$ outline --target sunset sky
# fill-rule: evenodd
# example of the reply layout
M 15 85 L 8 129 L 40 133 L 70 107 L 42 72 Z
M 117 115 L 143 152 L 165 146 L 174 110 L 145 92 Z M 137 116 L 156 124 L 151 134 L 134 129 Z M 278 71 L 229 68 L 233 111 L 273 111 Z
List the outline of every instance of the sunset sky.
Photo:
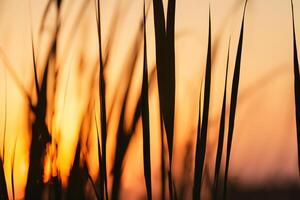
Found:
M 246 10 L 244 40 L 242 58 L 240 84 L 229 175 L 231 180 L 246 186 L 281 186 L 300 182 L 298 172 L 293 66 L 292 25 L 291 5 L 289 0 L 249 0 Z M 210 6 L 212 22 L 212 88 L 206 163 L 209 170 L 210 178 L 213 179 L 216 150 L 223 93 L 228 46 L 230 37 L 230 64 L 228 84 L 227 108 L 229 107 L 232 78 L 244 2 L 240 0 L 176 0 L 175 46 L 176 50 L 176 91 L 174 157 L 173 167 L 175 180 L 181 178 L 180 173 L 184 168 L 184 158 L 187 144 L 191 143 L 194 152 L 196 138 L 200 89 L 200 82 L 203 76 L 206 61 L 208 30 L 208 12 Z M 30 96 L 34 96 L 33 83 L 33 68 L 31 44 L 31 26 L 33 31 L 34 42 L 40 79 L 42 75 L 42 66 L 55 30 L 55 4 L 53 4 L 41 35 L 39 31 L 47 0 L 0 0 L 0 154 L 3 158 L 2 145 L 5 141 L 4 167 L 9 191 L 11 192 L 10 179 L 13 148 L 16 142 L 15 163 L 15 182 L 18 198 L 22 198 L 26 180 L 30 139 L 28 115 L 28 103 L 21 89 L 16 82 L 16 78 Z M 61 16 L 61 29 L 58 41 L 57 63 L 60 67 L 60 73 L 57 84 L 57 94 L 52 104 L 56 111 L 51 125 L 47 122 L 54 135 L 59 142 L 57 163 L 64 186 L 73 161 L 82 117 L 86 111 L 88 98 L 94 97 L 96 115 L 99 124 L 98 68 L 98 46 L 95 5 L 93 0 L 63 0 Z M 134 40 L 139 37 L 138 26 L 142 19 L 143 0 L 102 0 L 101 13 L 104 55 L 109 54 L 110 59 L 105 69 L 105 76 L 107 87 L 107 112 L 112 114 L 112 121 L 108 128 L 108 174 L 110 178 L 115 145 L 116 130 L 129 71 L 126 67 L 134 51 L 139 50 L 138 60 L 134 73 L 126 117 L 126 123 L 130 124 L 134 107 L 141 89 L 143 52 L 143 46 L 139 44 L 139 49 L 134 49 Z M 132 140 L 126 157 L 122 179 L 124 191 L 136 191 L 130 197 L 135 198 L 146 192 L 143 183 L 142 128 L 140 119 L 137 131 Z M 154 194 L 160 192 L 158 187 L 160 168 L 160 129 L 157 81 L 156 76 L 149 90 L 152 174 Z M 153 13 L 152 3 L 146 1 L 150 8 L 147 18 L 147 33 L 149 74 L 155 67 L 155 53 Z M 95 123 L 92 119 L 91 141 L 87 156 L 90 172 L 95 180 L 98 174 L 98 168 Z M 294 6 L 297 43 L 300 50 L 300 1 L 294 0 Z M 3 142 L 5 115 L 5 101 L 7 105 L 7 114 L 6 137 Z M 111 48 L 107 48 L 107 43 L 113 36 Z M 117 94 L 116 103 L 112 110 L 112 101 Z M 87 3 L 82 15 L 78 17 L 80 10 Z M 89 83 L 94 80 L 94 89 Z M 190 174 L 192 185 L 193 170 Z M 112 29 L 116 34 L 111 33 Z

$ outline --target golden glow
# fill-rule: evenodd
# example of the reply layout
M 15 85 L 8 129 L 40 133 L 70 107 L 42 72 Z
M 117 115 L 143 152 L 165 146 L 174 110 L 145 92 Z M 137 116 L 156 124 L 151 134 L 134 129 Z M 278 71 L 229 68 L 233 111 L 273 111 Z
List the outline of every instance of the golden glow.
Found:
M 296 131 L 294 111 L 291 22 L 290 1 L 274 0 L 264 1 L 254 0 L 249 2 L 245 24 L 245 41 L 242 62 L 240 90 L 236 119 L 235 136 L 233 143 L 230 177 L 248 185 L 263 184 L 272 181 L 297 181 L 297 160 Z M 99 127 L 98 66 L 98 45 L 94 4 L 92 0 L 87 6 L 86 10 L 79 19 L 76 17 L 85 0 L 77 1 L 66 0 L 62 10 L 62 25 L 57 52 L 57 64 L 60 70 L 58 78 L 56 95 L 52 103 L 55 110 L 51 124 L 47 117 L 48 128 L 52 130 L 53 143 L 47 147 L 44 181 L 49 181 L 50 177 L 59 175 L 62 180 L 62 185 L 66 187 L 75 152 L 83 117 L 88 111 L 88 100 L 93 98 L 90 127 L 85 124 L 85 129 L 90 128 L 89 137 L 83 134 L 82 138 L 88 138 L 89 145 L 82 154 L 86 158 L 91 177 L 96 180 L 98 173 L 97 141 L 94 114 Z M 176 90 L 174 166 L 174 177 L 179 180 L 187 144 L 191 143 L 194 152 L 198 116 L 199 86 L 206 60 L 208 1 L 183 0 L 176 3 Z M 128 76 L 130 71 L 128 64 L 134 51 L 133 44 L 137 36 L 137 29 L 142 12 L 142 1 L 115 0 L 103 2 L 102 23 L 104 56 L 109 52 L 110 59 L 105 70 L 107 106 L 107 115 L 111 116 L 108 128 L 107 149 L 109 188 L 112 182 L 112 170 L 115 148 L 115 139 L 125 90 L 130 78 L 133 83 L 129 93 L 129 100 L 125 115 L 125 127 L 129 128 L 132 122 L 133 114 L 141 88 L 142 60 L 142 52 L 139 53 L 136 66 L 132 77 Z M 30 28 L 32 24 L 40 81 L 43 64 L 55 29 L 55 10 L 53 6 L 42 33 L 38 33 L 43 12 L 47 1 L 35 0 L 24 1 L 16 0 L 2 0 L 0 4 L 0 47 L 5 53 L 18 79 L 30 95 L 34 97 L 32 56 L 30 40 Z M 28 114 L 28 103 L 12 75 L 3 62 L 0 62 L 0 149 L 5 142 L 4 169 L 10 195 L 12 197 L 11 178 L 11 165 L 14 159 L 14 181 L 17 199 L 23 197 L 27 178 L 30 138 L 30 122 Z M 222 98 L 228 37 L 231 37 L 230 75 L 229 84 L 231 85 L 242 8 L 240 0 L 231 0 L 225 1 L 216 0 L 211 2 L 213 47 L 213 73 L 208 142 L 207 165 L 214 169 L 214 164 Z M 142 129 L 140 120 L 126 155 L 122 180 L 124 191 L 135 191 L 133 198 L 138 198 L 145 193 L 143 185 Z M 149 89 L 152 176 L 154 194 L 159 193 L 160 175 L 160 127 L 157 83 L 156 75 Z M 148 62 L 150 73 L 155 67 L 155 57 L 153 11 L 151 6 L 147 21 Z M 7 119 L 6 140 L 3 142 L 3 134 L 5 95 L 5 77 L 7 81 Z M 300 1 L 295 1 L 297 38 L 300 42 Z M 116 33 L 111 48 L 107 50 L 107 43 L 112 35 L 110 26 L 116 26 Z M 119 2 L 121 6 L 119 12 L 122 17 L 114 25 L 114 13 Z M 13 159 L 13 146 L 16 141 L 15 157 Z M 213 170 L 208 175 L 213 178 Z M 31 1 L 31 11 L 29 5 Z

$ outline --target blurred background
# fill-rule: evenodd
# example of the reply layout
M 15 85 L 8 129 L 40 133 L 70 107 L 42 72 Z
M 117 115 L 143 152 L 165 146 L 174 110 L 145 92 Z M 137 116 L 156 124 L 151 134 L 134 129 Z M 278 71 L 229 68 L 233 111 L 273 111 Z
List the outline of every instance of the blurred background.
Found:
M 98 179 L 99 167 L 97 148 L 97 130 L 100 126 L 99 85 L 99 51 L 95 0 L 62 0 L 60 8 L 51 0 L 0 0 L 0 148 L 9 196 L 13 198 L 11 174 L 14 174 L 15 199 L 24 199 L 29 162 L 29 153 L 31 137 L 31 124 L 34 118 L 30 111 L 27 96 L 31 97 L 33 103 L 38 100 L 34 87 L 34 73 L 31 42 L 32 33 L 38 76 L 41 83 L 45 66 L 54 41 L 56 45 L 55 58 L 50 60 L 48 75 L 47 110 L 45 120 L 53 141 L 47 146 L 44 164 L 44 183 L 48 183 L 52 176 L 59 176 L 63 188 L 68 188 L 70 175 L 79 141 L 81 145 L 81 162 L 85 163 L 92 180 L 96 183 Z M 300 197 L 300 181 L 298 171 L 297 142 L 294 95 L 292 19 L 290 1 L 274 0 L 249 0 L 245 16 L 245 27 L 238 100 L 230 163 L 228 195 L 232 199 L 296 199 Z M 183 199 L 191 199 L 193 182 L 195 150 L 199 104 L 200 86 L 205 70 L 207 51 L 208 19 L 209 5 L 211 10 L 212 50 L 212 78 L 207 147 L 202 191 L 204 199 L 211 199 L 211 187 L 213 180 L 225 75 L 227 54 L 230 37 L 230 52 L 228 85 L 231 85 L 244 2 L 240 0 L 208 0 L 176 0 L 175 29 L 176 85 L 173 161 L 172 166 L 175 187 Z M 141 26 L 143 14 L 143 0 L 101 0 L 101 24 L 103 57 L 105 61 L 104 75 L 106 84 L 107 118 L 107 158 L 108 190 L 111 192 L 117 133 L 123 104 L 126 99 L 124 130 L 130 130 L 134 120 L 134 114 L 141 90 L 143 66 L 143 30 Z M 151 161 L 153 198 L 158 199 L 161 195 L 161 140 L 158 89 L 156 73 L 154 24 L 152 2 L 146 0 L 147 14 L 147 57 L 148 61 Z M 143 172 L 142 124 L 139 118 L 132 134 L 122 165 L 120 199 L 142 199 L 147 198 Z M 300 1 L 294 1 L 296 38 L 300 47 Z M 96 199 L 95 194 L 89 192 L 91 185 L 85 187 L 86 199 Z M 229 108 L 231 87 L 228 87 L 227 104 Z M 221 177 L 224 172 L 224 158 L 221 167 Z M 226 123 L 230 113 L 226 110 Z M 163 0 L 165 8 L 168 0 Z

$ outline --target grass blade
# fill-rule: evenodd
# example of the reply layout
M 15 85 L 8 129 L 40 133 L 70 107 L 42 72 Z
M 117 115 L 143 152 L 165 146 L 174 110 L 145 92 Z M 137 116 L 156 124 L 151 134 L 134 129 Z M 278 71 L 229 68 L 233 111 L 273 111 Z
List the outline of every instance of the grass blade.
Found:
M 3 165 L 2 158 L 0 158 L 0 199 L 7 200 L 8 200 L 8 196 L 7 187 L 6 183 L 4 170 Z
M 36 62 L 35 51 L 33 41 L 33 34 L 31 31 L 31 41 L 32 53 L 33 63 L 34 75 L 35 85 L 36 93 L 38 96 L 39 92 L 39 85 L 38 81 L 37 68 Z
M 106 95 L 105 89 L 104 68 L 102 53 L 102 48 L 101 27 L 101 22 L 100 15 L 101 17 L 100 8 L 100 0 L 97 0 L 97 28 L 98 32 L 99 52 L 100 68 L 99 81 L 99 85 L 100 105 L 100 110 L 101 116 L 100 114 L 101 126 L 101 132 L 102 152 L 102 160 L 100 164 L 101 164 L 100 169 L 100 199 L 104 199 L 103 195 L 105 192 L 105 196 L 107 200 L 108 198 L 107 183 L 107 179 L 106 158 L 106 147 L 107 131 L 106 122 L 107 124 L 106 115 L 106 100 L 105 93 Z
M 14 169 L 15 155 L 17 140 L 17 139 L 16 137 L 13 148 L 12 156 L 11 160 L 12 158 L 11 169 L 11 180 L 12 192 L 13 200 L 15 200 L 15 194 L 14 179 Z
M 119 123 L 118 128 L 115 155 L 113 167 L 113 174 L 114 176 L 112 188 L 112 199 L 115 200 L 119 199 L 120 188 L 121 184 L 122 170 L 123 162 L 130 142 L 137 125 L 137 123 L 141 113 L 141 97 L 139 100 L 135 110 L 133 122 L 130 130 L 126 131 L 124 127 L 125 115 L 125 110 L 128 97 L 128 88 L 125 96 L 125 100 L 123 102 L 121 114 Z
M 119 199 L 120 188 L 121 184 L 122 171 L 123 163 L 128 147 L 132 137 L 135 132 L 138 122 L 139 119 L 141 115 L 142 94 L 140 96 L 136 105 L 132 124 L 129 130 L 126 130 L 124 126 L 125 118 L 125 112 L 128 99 L 129 89 L 132 83 L 132 78 L 130 78 L 129 81 L 125 94 L 124 100 L 123 101 L 121 113 L 119 121 L 117 135 L 116 144 L 115 155 L 113 165 L 113 178 L 114 176 L 112 187 L 112 199 L 115 200 Z M 154 70 L 150 72 L 150 78 L 149 87 L 153 82 L 153 76 L 155 71 Z M 131 71 L 131 73 L 130 77 L 132 77 L 132 72 L 134 71 Z
M 175 184 L 172 178 L 172 160 L 173 148 L 174 128 L 174 124 L 175 102 L 175 16 L 176 0 L 168 0 L 167 19 L 167 31 L 166 35 L 167 55 L 166 60 L 168 72 L 165 74 L 164 79 L 168 80 L 169 79 L 168 83 L 168 88 L 164 92 L 168 101 L 167 105 L 168 106 L 164 105 L 166 111 L 164 111 L 165 115 L 165 123 L 167 136 L 167 140 L 169 148 L 169 167 L 170 169 L 168 174 L 169 182 L 168 180 L 169 186 L 169 190 L 171 199 L 177 199 L 176 195 Z M 167 94 L 166 91 L 170 91 Z
M 6 136 L 7 120 L 7 78 L 6 69 L 5 71 L 5 75 L 4 73 L 5 77 L 4 79 L 5 83 L 5 93 L 4 97 L 5 95 L 4 108 L 4 125 L 3 130 L 4 128 L 3 133 L 3 139 L 2 154 L 2 158 L 4 163 L 5 157 L 5 146 Z
M 219 134 L 217 150 L 215 168 L 215 172 L 213 190 L 213 195 L 215 200 L 217 199 L 218 185 L 220 170 L 222 155 L 223 146 L 224 140 L 225 124 L 226 106 L 226 98 L 227 84 L 227 80 L 229 64 L 230 45 L 230 39 L 228 48 L 227 57 L 226 71 L 224 87 L 223 101 L 222 106 L 221 117 L 220 121 Z
M 31 43 L 34 74 L 34 80 L 37 99 L 36 105 L 32 105 L 30 100 L 30 105 L 31 111 L 34 116 L 34 120 L 31 125 L 32 136 L 31 139 L 31 143 L 29 151 L 29 166 L 26 186 L 25 191 L 25 199 L 41 199 L 43 191 L 45 185 L 43 181 L 44 169 L 44 164 L 43 166 L 46 150 L 47 144 L 51 142 L 51 136 L 49 132 L 48 127 L 46 123 L 47 105 L 47 88 L 48 84 L 49 64 L 53 55 L 55 55 L 56 46 L 56 42 L 52 42 L 50 49 L 46 58 L 46 63 L 44 67 L 42 79 L 41 86 L 39 86 L 38 79 L 37 66 L 35 52 L 33 36 L 33 29 L 31 26 Z M 29 19 L 32 19 L 31 15 Z M 55 34 L 55 39 L 57 36 Z
M 4 127 L 4 131 L 3 135 L 4 135 L 3 141 L 3 145 L 2 158 L 0 156 L 0 199 L 8 200 L 8 195 L 6 182 L 5 177 L 3 162 L 4 158 L 5 148 L 5 139 L 6 129 L 7 111 L 6 113 L 7 107 L 7 86 L 6 73 L 5 76 L 5 106 Z
M 96 127 L 97 141 L 97 151 L 98 157 L 99 167 L 101 166 L 102 162 L 101 163 L 102 159 L 101 147 L 100 140 L 99 135 L 100 135 L 98 126 L 96 112 L 95 115 L 95 123 Z
M 142 90 L 141 99 L 141 108 L 142 115 L 143 137 L 143 148 L 144 170 L 144 175 L 146 184 L 147 194 L 148 200 L 152 199 L 151 178 L 151 166 L 150 145 L 150 137 L 149 116 L 149 112 L 148 91 L 148 75 L 147 56 L 147 52 L 146 31 L 146 21 L 145 4 L 145 0 L 144 1 L 143 9 L 144 31 L 144 53 L 143 74 Z
M 84 174 L 83 168 L 80 161 L 81 161 L 80 157 L 81 151 L 81 141 L 80 137 L 79 140 L 77 144 L 75 156 L 68 180 L 67 195 L 66 193 L 67 197 L 66 199 L 71 200 L 76 199 L 80 200 L 81 199 L 85 199 L 84 185 L 87 181 L 87 177 Z
M 237 52 L 236 57 L 234 72 L 232 85 L 231 98 L 230 106 L 229 125 L 228 133 L 227 146 L 226 159 L 225 170 L 224 185 L 224 189 L 223 194 L 224 192 L 223 198 L 226 199 L 227 185 L 228 174 L 230 157 L 231 151 L 232 141 L 234 128 L 235 116 L 237 101 L 239 84 L 240 74 L 240 69 L 242 53 L 243 40 L 244 28 L 244 21 L 246 8 L 247 4 L 247 0 L 245 2 L 242 21 L 240 34 L 239 39 Z
M 298 166 L 299 176 L 300 174 L 300 85 L 299 68 L 299 64 L 297 46 L 296 41 L 295 24 L 294 11 L 293 0 L 291 0 L 292 15 L 293 25 L 293 42 L 294 60 L 294 86 L 295 98 L 296 116 L 297 135 L 298 154 Z
M 38 79 L 37 72 L 37 68 L 33 42 L 33 38 L 31 38 L 33 64 L 34 70 L 35 86 L 37 94 L 37 104 L 32 109 L 35 119 L 32 123 L 32 136 L 30 148 L 30 152 L 29 165 L 25 196 L 26 200 L 36 199 L 40 199 L 41 197 L 44 186 L 43 180 L 44 168 L 43 164 L 44 162 L 44 157 L 46 149 L 46 145 L 51 141 L 51 137 L 48 130 L 46 123 L 47 98 L 47 84 L 49 64 L 49 58 L 47 61 L 44 70 L 41 88 L 39 89 Z
M 25 199 L 38 199 L 41 197 L 44 186 L 43 180 L 44 168 L 43 163 L 46 148 L 46 144 L 50 142 L 51 138 L 45 121 L 46 115 L 46 109 L 47 105 L 46 98 L 46 85 L 43 85 L 40 95 L 39 93 L 38 103 L 34 111 L 34 115 L 36 116 L 35 120 L 32 125 L 32 137 L 30 149 L 30 156 L 28 176 L 26 187 L 26 194 Z
M 167 20 L 167 32 L 165 29 L 165 25 L 164 10 L 162 0 L 153 0 L 154 19 L 155 33 L 156 59 L 158 83 L 159 94 L 160 110 L 162 114 L 164 125 L 165 125 L 167 140 L 169 156 L 169 163 L 170 167 L 169 174 L 169 187 L 171 198 L 173 200 L 173 194 L 172 185 L 173 183 L 171 174 L 172 170 L 172 158 L 173 146 L 174 124 L 175 98 L 175 42 L 174 38 L 175 26 L 175 9 L 176 1 L 172 0 L 168 1 Z
M 138 49 L 142 48 L 143 32 L 143 18 L 142 18 L 139 23 L 137 33 L 136 31 L 135 41 L 134 41 L 131 49 L 133 50 L 128 53 L 128 58 L 124 68 L 125 69 L 129 71 L 129 72 L 126 73 L 132 74 L 137 61 L 136 60 L 139 53 L 137 50 Z M 117 97 L 118 92 L 114 92 L 111 105 L 113 105 L 110 107 L 114 107 L 116 105 Z M 112 113 L 112 109 L 111 109 L 107 116 L 107 124 L 110 124 L 111 117 Z M 145 12 L 146 18 L 147 18 L 150 6 L 150 4 L 147 5 L 146 14 Z M 119 79 L 118 81 L 118 85 L 123 84 L 123 79 Z M 105 57 L 104 59 L 104 63 L 107 62 L 109 62 L 109 60 L 105 61 L 109 55 L 107 53 L 106 59 Z
M 196 148 L 195 167 L 194 180 L 193 195 L 193 199 L 197 199 L 201 198 L 201 188 L 202 176 L 205 158 L 206 149 L 207 133 L 208 124 L 209 110 L 210 99 L 211 81 L 211 23 L 210 8 L 209 10 L 209 20 L 208 41 L 207 59 L 206 66 L 205 81 L 204 96 L 204 103 L 201 130 L 200 129 L 200 119 L 198 122 L 198 126 L 197 139 Z M 199 117 L 201 115 L 200 111 L 199 113 Z

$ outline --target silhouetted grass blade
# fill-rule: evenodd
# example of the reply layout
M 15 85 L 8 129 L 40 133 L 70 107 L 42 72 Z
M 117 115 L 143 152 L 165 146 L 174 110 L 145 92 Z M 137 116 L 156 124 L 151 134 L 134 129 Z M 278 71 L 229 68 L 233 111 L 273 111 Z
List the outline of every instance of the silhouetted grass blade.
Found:
M 33 41 L 33 36 L 31 32 L 31 40 L 32 54 L 33 62 L 34 76 L 36 93 L 38 96 L 39 92 L 39 85 L 38 81 L 37 68 L 35 54 L 34 46 Z
M 7 200 L 8 200 L 8 195 L 6 182 L 5 177 L 3 165 L 2 158 L 0 158 L 0 199 Z
M 295 25 L 294 10 L 293 1 L 291 0 L 292 13 L 293 27 L 293 42 L 294 60 L 294 85 L 295 99 L 296 117 L 297 135 L 298 154 L 298 165 L 299 177 L 300 175 L 300 86 L 299 67 L 298 53 L 297 49 L 296 38 Z
M 5 146 L 6 136 L 7 120 L 7 75 L 5 70 L 5 77 L 4 79 L 5 83 L 4 88 L 5 86 L 5 90 L 4 93 L 5 91 L 4 98 L 5 98 L 4 103 L 4 119 L 3 134 L 3 139 L 2 154 L 2 158 L 4 163 L 5 157 Z
M 102 53 L 102 48 L 101 27 L 101 23 L 100 4 L 100 0 L 97 0 L 97 28 L 98 32 L 99 52 L 100 65 L 99 84 L 100 105 L 100 110 L 101 130 L 102 154 L 102 158 L 100 169 L 100 199 L 104 199 L 103 195 L 105 192 L 105 196 L 107 200 L 108 198 L 107 184 L 106 155 L 106 145 L 107 131 L 106 122 L 107 124 L 106 115 L 106 100 L 105 93 L 106 95 L 105 89 L 104 68 Z
M 173 148 L 174 124 L 175 97 L 175 42 L 174 37 L 175 33 L 175 7 L 177 1 L 173 0 L 168 1 L 167 20 L 166 46 L 167 51 L 166 52 L 165 62 L 166 66 L 162 67 L 161 72 L 161 78 L 164 83 L 162 87 L 162 92 L 164 93 L 163 102 L 163 109 L 164 109 L 163 113 L 166 130 L 168 142 L 170 158 L 170 168 L 171 168 Z
M 146 30 L 146 23 L 145 4 L 145 0 L 144 1 L 143 9 L 144 33 L 144 51 L 143 76 L 141 100 L 142 107 L 141 109 L 142 115 L 143 137 L 143 151 L 144 169 L 145 183 L 146 181 L 147 196 L 149 200 L 153 199 L 152 198 L 151 179 L 151 166 L 150 145 L 150 137 L 149 116 L 149 112 L 148 91 L 148 76 L 147 55 L 147 51 Z
M 165 124 L 167 136 L 167 140 L 169 149 L 169 167 L 170 169 L 168 174 L 169 182 L 168 180 L 169 185 L 170 199 L 176 199 L 176 194 L 174 182 L 172 178 L 172 159 L 173 149 L 174 127 L 175 101 L 175 16 L 176 0 L 168 0 L 167 17 L 167 26 L 166 39 L 167 51 L 166 63 L 168 67 L 164 67 L 165 74 L 164 72 L 164 78 L 169 83 L 165 86 L 169 87 L 165 89 L 164 93 L 166 96 L 166 105 L 164 105 L 166 111 L 164 111 L 165 119 Z
M 95 123 L 96 127 L 97 141 L 97 152 L 98 156 L 99 168 L 101 165 L 102 158 L 101 149 L 99 135 L 100 134 L 99 131 L 97 122 L 96 113 L 95 116 Z
M 218 187 L 218 182 L 219 178 L 220 170 L 222 155 L 223 146 L 224 140 L 225 122 L 226 108 L 226 98 L 227 84 L 227 80 L 229 64 L 230 45 L 230 41 L 229 39 L 229 43 L 227 55 L 226 73 L 225 77 L 224 90 L 222 108 L 220 121 L 219 134 L 217 150 L 215 167 L 214 186 L 213 184 L 214 189 L 213 192 L 213 196 L 215 200 L 217 199 Z
M 122 108 L 118 126 L 116 144 L 115 155 L 113 165 L 113 178 L 114 176 L 112 187 L 112 199 L 114 200 L 118 200 L 120 191 L 121 183 L 122 171 L 123 163 L 125 156 L 126 153 L 128 149 L 128 146 L 134 133 L 135 133 L 138 122 L 139 117 L 140 118 L 141 114 L 142 94 L 140 94 L 138 101 L 136 105 L 133 117 L 133 121 L 129 130 L 126 130 L 124 126 L 125 118 L 125 112 L 128 99 L 129 90 L 130 86 L 132 83 L 132 78 L 128 79 L 130 80 L 127 87 L 122 105 Z M 151 85 L 153 78 L 152 78 L 154 74 L 155 71 L 151 71 L 150 74 L 150 80 L 149 85 Z M 132 76 L 133 70 L 132 69 L 130 76 L 131 78 Z
M 172 180 L 172 158 L 173 146 L 174 124 L 175 97 L 175 48 L 174 44 L 175 16 L 175 7 L 176 1 L 172 0 L 168 1 L 167 20 L 167 31 L 166 31 L 163 5 L 162 0 L 153 0 L 154 16 L 155 35 L 156 57 L 158 84 L 160 107 L 160 111 L 162 115 L 166 131 L 167 140 L 169 156 L 169 163 L 170 167 L 169 176 L 169 186 L 170 198 L 173 199 Z
M 68 181 L 67 194 L 67 199 L 70 200 L 80 200 L 85 199 L 84 187 L 85 185 L 83 184 L 87 181 L 87 177 L 83 175 L 83 170 L 80 163 L 80 157 L 81 149 L 80 138 L 79 140 L 76 149 L 76 151 L 74 161 L 71 169 L 70 174 Z
M 7 200 L 8 200 L 8 195 L 6 181 L 5 176 L 3 163 L 2 159 L 3 159 L 4 159 L 5 147 L 5 140 L 6 128 L 7 112 L 6 114 L 7 106 L 7 90 L 5 89 L 5 108 L 4 125 L 4 130 L 3 134 L 4 136 L 3 141 L 3 145 L 2 158 L 0 157 L 0 199 Z M 6 76 L 5 78 L 5 88 L 6 88 L 7 87 L 6 84 Z
M 113 168 L 113 174 L 114 176 L 112 190 L 112 199 L 115 200 L 119 199 L 120 187 L 121 185 L 122 169 L 124 158 L 126 153 L 133 134 L 135 131 L 139 117 L 141 113 L 141 98 L 140 98 L 135 110 L 133 122 L 131 128 L 129 132 L 125 130 L 124 126 L 125 114 L 125 110 L 128 97 L 128 90 L 126 93 L 124 102 L 123 102 L 121 114 L 118 127 L 115 155 L 114 163 Z
M 201 188 L 202 176 L 205 158 L 206 151 L 207 131 L 208 126 L 209 108 L 210 101 L 211 79 L 211 23 L 210 8 L 209 11 L 209 20 L 208 41 L 207 59 L 206 66 L 205 79 L 204 94 L 204 102 L 202 122 L 201 131 L 199 130 L 200 128 L 200 124 L 199 126 L 200 120 L 198 123 L 198 127 L 197 138 L 196 147 L 195 168 L 194 178 L 193 199 L 195 200 L 201 198 Z M 200 112 L 199 115 L 201 115 Z
M 12 192 L 13 200 L 15 200 L 15 194 L 14 179 L 14 170 L 15 154 L 16 147 L 17 141 L 17 137 L 14 143 L 12 155 L 11 170 L 11 180 Z
M 235 116 L 237 101 L 239 84 L 240 74 L 240 69 L 242 53 L 243 40 L 244 28 L 244 21 L 246 8 L 247 4 L 247 0 L 245 2 L 241 27 L 237 51 L 236 58 L 234 71 L 232 84 L 231 99 L 230 106 L 229 125 L 228 134 L 227 145 L 226 160 L 225 167 L 224 188 L 223 192 L 224 192 L 223 198 L 226 199 L 227 185 L 228 174 L 230 157 L 231 151 L 232 141 L 234 128 Z
M 44 161 L 44 157 L 46 149 L 46 145 L 51 141 L 51 137 L 48 130 L 46 123 L 47 97 L 47 83 L 48 75 L 49 61 L 51 50 L 47 58 L 46 65 L 44 69 L 42 83 L 40 90 L 39 88 L 37 72 L 37 68 L 33 42 L 33 38 L 31 38 L 32 50 L 33 66 L 34 68 L 35 86 L 37 94 L 37 101 L 36 105 L 32 107 L 32 111 L 36 119 L 32 123 L 32 135 L 30 149 L 30 153 L 28 174 L 26 187 L 25 192 L 25 200 L 40 199 L 44 188 L 43 176 L 44 172 L 44 167 L 43 165 Z

